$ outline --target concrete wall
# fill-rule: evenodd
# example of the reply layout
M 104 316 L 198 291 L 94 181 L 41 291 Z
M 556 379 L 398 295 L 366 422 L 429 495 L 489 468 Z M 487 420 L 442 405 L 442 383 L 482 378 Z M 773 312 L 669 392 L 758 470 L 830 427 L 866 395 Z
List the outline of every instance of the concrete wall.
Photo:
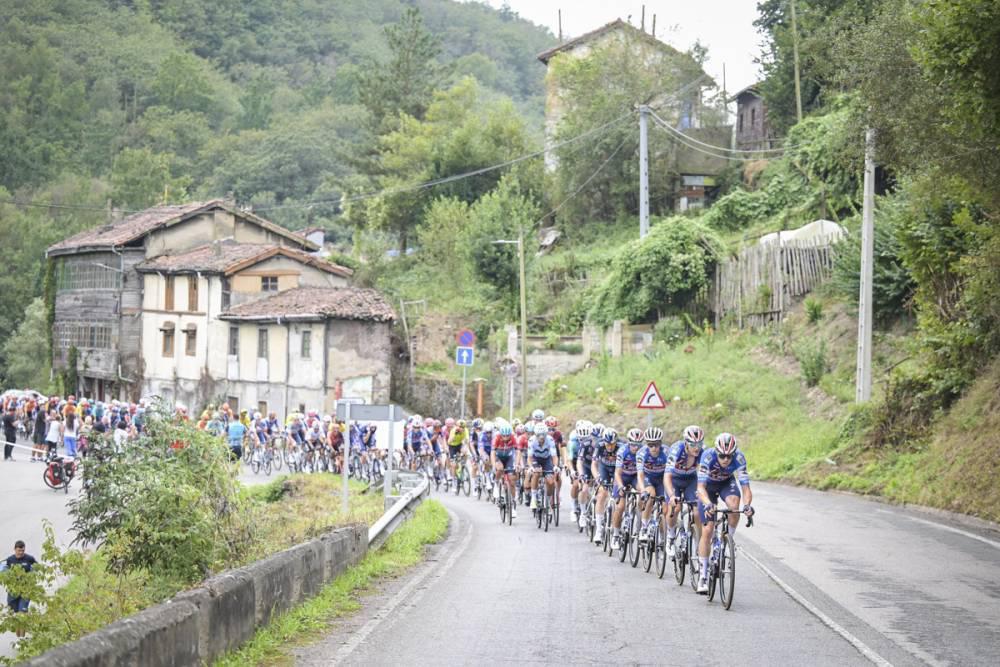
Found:
M 311 597 L 348 567 L 360 561 L 367 552 L 367 527 L 359 525 L 337 530 L 243 568 L 227 571 L 204 582 L 200 587 L 183 593 L 170 600 L 112 624 L 77 641 L 60 646 L 23 664 L 30 667 L 101 667 L 124 666 L 147 667 L 195 667 L 207 664 L 250 639 L 257 628 L 265 624 L 274 616 Z
M 328 396 L 324 404 L 324 410 L 332 409 L 335 389 L 338 385 L 343 388 L 342 396 L 349 398 L 361 398 L 370 404 L 387 403 L 390 395 L 391 376 L 390 361 L 392 354 L 389 323 L 383 322 L 344 320 L 330 320 L 327 329 L 326 339 Z

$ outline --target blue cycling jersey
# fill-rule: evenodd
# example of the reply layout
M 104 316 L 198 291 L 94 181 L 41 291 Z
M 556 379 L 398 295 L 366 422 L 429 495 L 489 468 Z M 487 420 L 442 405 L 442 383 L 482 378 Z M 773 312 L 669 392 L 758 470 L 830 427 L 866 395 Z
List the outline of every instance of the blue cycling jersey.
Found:
M 633 452 L 627 443 L 619 449 L 616 455 L 616 460 L 615 467 L 621 470 L 623 476 L 635 475 L 637 472 L 637 459 L 638 451 Z
M 529 440 L 529 445 L 530 455 L 537 460 L 547 459 L 551 459 L 556 452 L 556 446 L 554 441 L 551 437 L 546 435 L 541 438 L 533 435 Z
M 607 444 L 602 442 L 595 449 L 594 457 L 598 462 L 600 464 L 613 468 L 616 464 L 619 449 L 616 443 L 609 449 Z
M 671 446 L 667 456 L 667 470 L 675 480 L 684 480 L 694 478 L 697 473 L 700 455 L 695 457 L 693 462 L 688 466 L 688 449 L 684 440 L 675 443 Z
M 587 436 L 585 437 L 577 437 L 577 444 L 575 453 L 575 457 L 583 460 L 585 464 L 589 464 L 592 460 L 594 456 L 595 444 L 593 436 Z
M 714 448 L 705 450 L 701 455 L 698 469 L 697 478 L 699 484 L 713 482 L 721 482 L 728 481 L 735 476 L 741 485 L 748 486 L 750 482 L 746 459 L 743 453 L 737 449 L 728 464 L 723 466 L 718 458 L 717 453 Z
M 643 446 L 639 451 L 637 455 L 637 467 L 647 476 L 662 476 L 666 468 L 667 460 L 667 454 L 662 446 L 656 457 L 652 454 L 648 446 Z
M 479 446 L 488 452 L 491 451 L 493 439 L 493 435 L 494 435 L 492 431 L 485 431 L 480 435 L 479 442 Z

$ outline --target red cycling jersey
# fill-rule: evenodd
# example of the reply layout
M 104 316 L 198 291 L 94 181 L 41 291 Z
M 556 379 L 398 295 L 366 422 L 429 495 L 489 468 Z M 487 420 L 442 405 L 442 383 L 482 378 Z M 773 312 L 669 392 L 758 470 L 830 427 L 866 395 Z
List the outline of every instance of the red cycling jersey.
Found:
M 498 433 L 494 437 L 492 447 L 494 451 L 506 452 L 511 451 L 516 447 L 516 442 L 514 437 L 512 435 L 506 442 Z

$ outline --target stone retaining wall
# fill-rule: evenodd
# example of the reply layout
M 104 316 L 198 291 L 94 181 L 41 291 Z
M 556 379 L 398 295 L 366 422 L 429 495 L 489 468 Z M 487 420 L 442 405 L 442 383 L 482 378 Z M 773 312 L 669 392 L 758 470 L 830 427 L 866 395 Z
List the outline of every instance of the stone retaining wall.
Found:
M 368 527 L 359 525 L 337 530 L 244 567 L 225 572 L 205 581 L 200 587 L 179 594 L 170 600 L 118 621 L 79 640 L 58 647 L 23 664 L 32 667 L 156 667 L 163 666 L 182 667 L 209 664 L 225 653 L 240 646 L 275 615 L 311 597 L 347 568 L 359 562 L 367 552 Z

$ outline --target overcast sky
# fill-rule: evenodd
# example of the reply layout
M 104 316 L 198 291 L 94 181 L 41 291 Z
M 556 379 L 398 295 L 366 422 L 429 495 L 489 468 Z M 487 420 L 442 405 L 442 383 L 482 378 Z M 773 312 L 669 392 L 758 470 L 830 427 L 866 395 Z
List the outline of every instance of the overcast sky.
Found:
M 709 58 L 705 70 L 722 86 L 725 62 L 727 91 L 736 91 L 756 81 L 758 70 L 753 59 L 759 54 L 761 38 L 752 25 L 757 13 L 755 0 L 651 0 L 643 1 L 599 0 L 508 0 L 510 7 L 525 19 L 550 28 L 554 35 L 558 33 L 558 10 L 562 8 L 562 23 L 564 39 L 588 32 L 618 18 L 626 19 L 631 14 L 633 25 L 638 26 L 644 4 L 646 8 L 646 26 L 648 32 L 655 12 L 657 37 L 682 51 L 687 49 L 698 39 L 708 48 Z M 504 0 L 475 0 L 499 8 Z

